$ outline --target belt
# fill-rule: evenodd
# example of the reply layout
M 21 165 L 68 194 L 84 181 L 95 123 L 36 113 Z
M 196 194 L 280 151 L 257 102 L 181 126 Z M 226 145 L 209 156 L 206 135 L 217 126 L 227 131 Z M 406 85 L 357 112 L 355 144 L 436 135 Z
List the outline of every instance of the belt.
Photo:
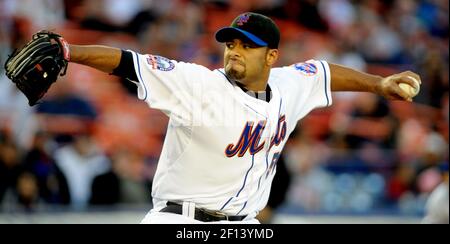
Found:
M 230 216 L 219 212 L 211 211 L 203 209 L 195 208 L 195 214 L 194 219 L 204 222 L 224 221 L 239 221 L 243 220 L 246 216 L 247 215 L 241 216 Z M 175 203 L 171 202 L 167 202 L 167 206 L 159 211 L 162 212 L 168 212 L 182 215 L 182 205 Z

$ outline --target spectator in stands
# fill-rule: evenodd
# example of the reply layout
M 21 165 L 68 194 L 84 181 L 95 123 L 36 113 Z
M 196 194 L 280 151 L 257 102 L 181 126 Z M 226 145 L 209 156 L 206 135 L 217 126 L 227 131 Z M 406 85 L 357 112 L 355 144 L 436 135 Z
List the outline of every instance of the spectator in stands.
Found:
M 146 174 L 144 158 L 137 153 L 126 149 L 115 152 L 112 156 L 112 168 L 106 173 L 96 176 L 92 185 L 92 195 L 90 201 L 91 204 L 96 205 L 131 204 L 147 204 L 151 202 L 151 179 L 148 178 Z
M 57 166 L 59 167 L 67 180 L 70 197 L 70 203 L 72 208 L 76 210 L 84 210 L 88 205 L 91 195 L 92 183 L 95 177 L 108 171 L 110 167 L 109 162 L 107 158 L 96 145 L 91 136 L 87 133 L 74 136 L 74 141 L 55 151 L 55 158 Z
M 39 195 L 38 184 L 36 179 L 34 175 L 28 172 L 24 171 L 18 176 L 16 185 L 16 189 L 18 200 L 18 205 L 23 206 L 25 211 L 33 211 L 37 205 L 37 204 L 39 200 Z
M 17 146 L 10 136 L 5 131 L 0 131 L 0 211 L 9 211 L 21 209 L 32 210 L 38 200 L 38 195 L 36 179 L 33 175 L 26 172 L 20 162 L 20 152 Z
M 425 208 L 425 216 L 422 221 L 422 223 L 427 224 L 449 224 L 449 181 L 448 162 L 441 165 L 441 170 L 443 173 L 443 179 L 441 183 L 432 191 L 427 201 Z
M 48 204 L 68 204 L 70 201 L 70 196 L 66 180 L 62 172 L 56 164 L 52 154 L 54 149 L 52 143 L 52 142 L 47 134 L 39 131 L 35 136 L 33 145 L 30 151 L 25 156 L 23 164 L 27 172 L 28 172 L 36 179 L 39 192 L 39 198 L 44 202 Z

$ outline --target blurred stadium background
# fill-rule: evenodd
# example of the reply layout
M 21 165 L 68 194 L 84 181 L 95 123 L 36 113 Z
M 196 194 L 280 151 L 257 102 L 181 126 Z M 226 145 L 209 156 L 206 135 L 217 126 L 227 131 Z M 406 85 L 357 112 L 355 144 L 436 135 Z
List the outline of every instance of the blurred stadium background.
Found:
M 431 192 L 442 182 L 448 186 L 449 52 L 449 2 L 445 0 L 367 0 L 363 1 L 341 0 L 160 0 L 0 0 L 0 63 L 4 63 L 8 54 L 28 41 L 33 33 L 44 28 L 59 32 L 72 44 L 104 44 L 201 64 L 213 69 L 222 66 L 222 46 L 215 42 L 213 35 L 218 28 L 229 24 L 236 14 L 246 11 L 256 11 L 273 17 L 282 29 L 281 58 L 277 65 L 288 65 L 313 58 L 342 64 L 375 74 L 386 75 L 409 69 L 419 73 L 423 82 L 421 92 L 414 103 L 388 102 L 368 93 L 334 93 L 334 106 L 328 109 L 318 110 L 302 120 L 283 153 L 285 171 L 283 187 L 274 186 L 273 223 L 420 223 L 425 211 L 425 204 Z M 33 108 L 28 107 L 26 99 L 4 75 L 3 64 L 0 68 L 0 223 L 138 223 L 151 207 L 151 183 L 164 137 L 167 119 L 161 112 L 151 110 L 135 97 L 135 87 L 128 82 L 75 64 L 70 64 L 68 74 L 51 88 L 43 103 Z

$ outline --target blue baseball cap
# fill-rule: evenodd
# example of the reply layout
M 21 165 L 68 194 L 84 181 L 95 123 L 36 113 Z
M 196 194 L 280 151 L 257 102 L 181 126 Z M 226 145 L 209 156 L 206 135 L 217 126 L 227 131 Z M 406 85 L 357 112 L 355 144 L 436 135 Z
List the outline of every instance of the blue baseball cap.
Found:
M 262 47 L 266 46 L 273 49 L 277 49 L 279 44 L 280 38 L 280 32 L 277 26 L 273 20 L 266 16 L 256 13 L 251 12 L 247 12 L 240 15 L 233 20 L 231 26 L 223 28 L 216 32 L 215 37 L 218 42 L 224 42 L 231 41 L 234 39 L 240 39 L 251 42 L 257 46 Z

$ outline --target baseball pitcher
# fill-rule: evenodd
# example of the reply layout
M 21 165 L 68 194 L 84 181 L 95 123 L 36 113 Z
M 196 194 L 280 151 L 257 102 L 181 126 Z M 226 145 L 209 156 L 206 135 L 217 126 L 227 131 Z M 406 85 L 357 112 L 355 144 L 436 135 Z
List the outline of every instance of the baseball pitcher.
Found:
M 339 91 L 373 92 L 388 99 L 411 101 L 420 84 L 420 77 L 415 73 L 408 71 L 387 77 L 372 75 L 320 60 L 312 60 L 296 63 L 289 66 L 273 68 L 279 56 L 280 31 L 275 23 L 268 17 L 255 13 L 243 13 L 232 22 L 231 26 L 220 29 L 215 35 L 217 41 L 224 44 L 224 68 L 213 70 L 191 63 L 180 62 L 152 54 L 142 54 L 132 51 L 103 46 L 70 45 L 56 34 L 52 34 L 54 41 L 39 42 L 31 52 L 26 48 L 12 55 L 6 64 L 7 76 L 30 98 L 30 105 L 34 104 L 44 95 L 48 88 L 65 69 L 69 61 L 89 66 L 111 74 L 126 78 L 138 86 L 138 98 L 147 103 L 149 107 L 163 111 L 170 119 L 164 144 L 153 184 L 153 209 L 143 218 L 142 223 L 258 223 L 255 217 L 266 204 L 279 157 L 287 139 L 299 120 L 314 109 L 332 106 L 332 92 Z M 40 53 L 39 47 L 53 45 L 52 51 L 33 56 L 34 62 L 26 63 L 30 60 L 19 55 Z M 400 84 L 406 84 L 413 92 L 401 88 Z M 46 32 L 37 36 L 49 36 Z M 59 58 L 48 59 L 45 55 Z

